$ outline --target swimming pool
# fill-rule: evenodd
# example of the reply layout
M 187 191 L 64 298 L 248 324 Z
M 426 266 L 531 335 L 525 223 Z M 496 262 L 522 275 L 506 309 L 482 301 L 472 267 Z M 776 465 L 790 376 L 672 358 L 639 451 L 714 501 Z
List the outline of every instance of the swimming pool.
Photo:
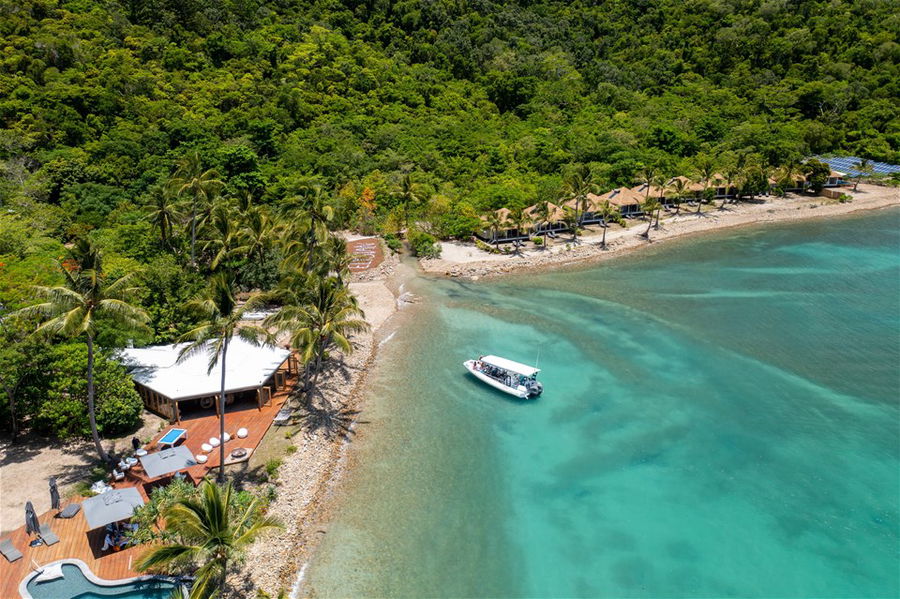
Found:
M 114 581 L 98 579 L 83 561 L 73 560 L 61 560 L 63 577 L 55 580 L 38 583 L 33 580 L 38 573 L 30 574 L 20 585 L 20 595 L 26 599 L 168 599 L 179 585 L 172 579 L 148 576 Z

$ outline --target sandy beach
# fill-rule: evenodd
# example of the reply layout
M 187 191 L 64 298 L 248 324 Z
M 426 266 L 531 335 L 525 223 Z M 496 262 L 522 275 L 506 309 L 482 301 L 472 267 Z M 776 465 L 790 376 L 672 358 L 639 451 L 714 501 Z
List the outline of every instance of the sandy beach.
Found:
M 659 229 L 651 229 L 649 242 L 642 235 L 647 227 L 647 222 L 637 219 L 628 221 L 628 229 L 613 224 L 607 231 L 607 250 L 600 247 L 602 230 L 598 225 L 591 226 L 574 243 L 569 234 L 563 232 L 552 247 L 545 249 L 528 249 L 517 255 L 488 253 L 469 244 L 443 243 L 441 258 L 421 261 L 422 270 L 429 274 L 453 277 L 466 277 L 474 280 L 533 269 L 587 263 L 608 259 L 629 251 L 685 236 L 756 224 L 786 222 L 815 218 L 833 217 L 860 211 L 900 205 L 900 189 L 861 184 L 856 193 L 848 190 L 854 201 L 844 203 L 820 197 L 790 195 L 785 198 L 768 197 L 764 201 L 746 202 L 719 210 L 717 206 L 706 206 L 701 216 L 696 215 L 690 206 L 684 206 L 678 216 L 662 213 Z

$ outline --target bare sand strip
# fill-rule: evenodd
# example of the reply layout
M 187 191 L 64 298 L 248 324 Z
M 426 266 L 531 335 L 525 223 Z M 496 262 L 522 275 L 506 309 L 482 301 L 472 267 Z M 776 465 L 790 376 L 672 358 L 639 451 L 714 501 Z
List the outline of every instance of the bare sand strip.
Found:
M 627 230 L 613 224 L 607 232 L 607 250 L 600 248 L 601 228 L 594 226 L 574 244 L 566 233 L 551 248 L 540 250 L 528 250 L 517 256 L 491 254 L 463 244 L 445 244 L 441 259 L 421 261 L 422 270 L 429 274 L 476 279 L 555 266 L 594 262 L 620 255 L 625 252 L 676 238 L 735 227 L 766 223 L 787 222 L 816 218 L 833 217 L 860 211 L 900 205 L 900 189 L 861 184 L 852 201 L 844 203 L 820 197 L 792 196 L 785 198 L 768 198 L 764 201 L 727 206 L 723 211 L 711 206 L 698 216 L 687 206 L 678 216 L 664 215 L 660 222 L 661 228 L 650 232 L 651 243 L 640 235 L 648 228 L 646 221 L 631 221 Z

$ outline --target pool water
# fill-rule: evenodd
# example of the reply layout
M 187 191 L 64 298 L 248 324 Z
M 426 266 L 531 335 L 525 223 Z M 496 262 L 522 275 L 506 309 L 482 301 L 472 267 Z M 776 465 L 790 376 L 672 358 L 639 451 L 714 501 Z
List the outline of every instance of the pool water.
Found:
M 32 581 L 28 583 L 27 589 L 34 599 L 99 599 L 103 598 L 130 599 L 167 599 L 171 596 L 177 585 L 171 582 L 162 580 L 148 580 L 131 582 L 113 586 L 100 586 L 87 579 L 79 567 L 73 564 L 63 564 L 62 569 L 64 577 L 51 581 L 36 583 Z

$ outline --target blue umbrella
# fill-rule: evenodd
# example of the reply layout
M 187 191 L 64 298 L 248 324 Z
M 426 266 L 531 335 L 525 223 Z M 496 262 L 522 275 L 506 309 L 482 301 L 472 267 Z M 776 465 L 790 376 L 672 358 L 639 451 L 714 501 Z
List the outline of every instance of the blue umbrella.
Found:
M 26 533 L 29 534 L 35 534 L 40 532 L 40 526 L 37 515 L 34 510 L 32 503 L 29 500 L 26 504 L 25 509 Z

